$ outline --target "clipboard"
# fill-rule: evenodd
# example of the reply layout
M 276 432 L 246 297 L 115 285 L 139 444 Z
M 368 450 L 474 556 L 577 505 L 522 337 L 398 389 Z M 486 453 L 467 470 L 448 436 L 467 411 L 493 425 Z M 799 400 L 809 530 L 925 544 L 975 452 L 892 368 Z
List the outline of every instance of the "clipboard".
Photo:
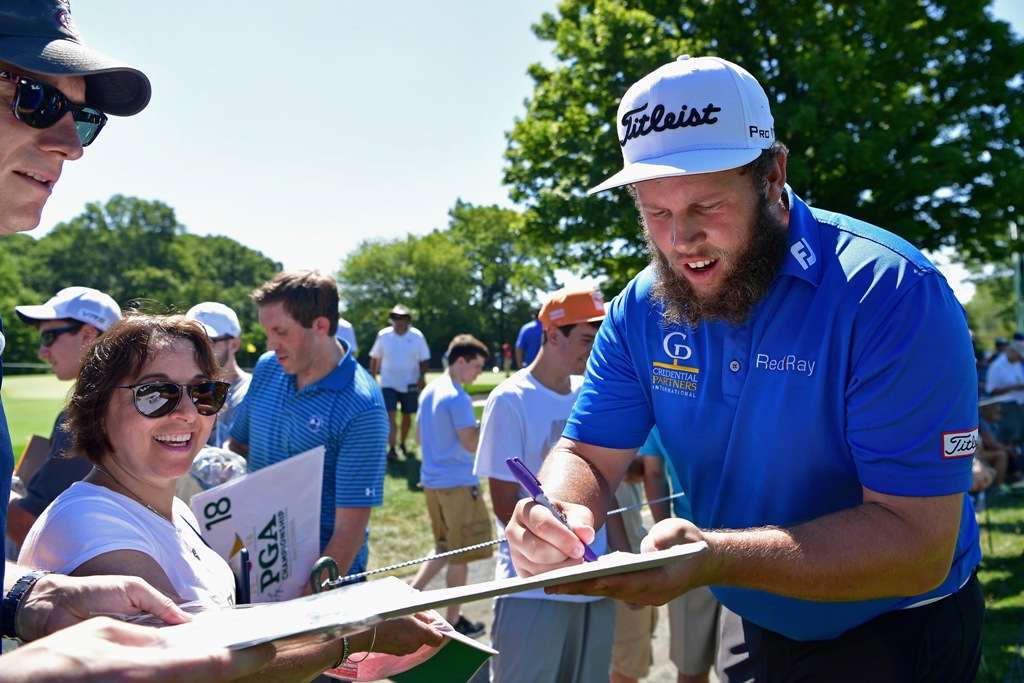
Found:
M 31 480 L 45 462 L 51 446 L 50 438 L 32 434 L 21 455 L 14 473 L 27 487 Z
M 594 562 L 565 567 L 531 577 L 516 577 L 430 591 L 409 591 L 407 585 L 395 576 L 281 602 L 256 604 L 203 612 L 193 615 L 193 622 L 163 628 L 164 634 L 173 645 L 185 647 L 199 645 L 240 649 L 273 641 L 280 647 L 300 646 L 358 632 L 385 620 L 415 613 L 524 591 L 610 575 L 640 571 L 690 559 L 706 551 L 707 543 L 698 542 L 675 546 L 665 550 L 638 554 L 618 552 L 603 556 Z

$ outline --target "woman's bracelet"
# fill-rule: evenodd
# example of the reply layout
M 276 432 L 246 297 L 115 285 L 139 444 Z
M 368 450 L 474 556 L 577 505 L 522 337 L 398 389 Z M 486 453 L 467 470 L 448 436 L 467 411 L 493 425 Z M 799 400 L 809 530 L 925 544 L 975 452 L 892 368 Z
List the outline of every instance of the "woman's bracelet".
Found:
M 342 652 L 340 657 L 334 665 L 330 669 L 337 669 L 343 665 L 348 658 L 350 653 L 350 644 L 347 637 L 342 637 Z
M 376 638 L 377 632 L 377 628 L 375 625 L 370 646 L 366 653 L 364 655 L 362 659 L 358 660 L 349 660 L 353 663 L 357 664 L 362 662 L 366 660 L 368 656 L 372 653 Z

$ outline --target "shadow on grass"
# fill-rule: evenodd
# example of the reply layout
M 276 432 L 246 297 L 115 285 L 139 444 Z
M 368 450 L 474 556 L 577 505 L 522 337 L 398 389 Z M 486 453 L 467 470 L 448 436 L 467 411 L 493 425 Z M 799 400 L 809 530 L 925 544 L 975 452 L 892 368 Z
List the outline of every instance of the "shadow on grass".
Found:
M 387 476 L 398 479 L 405 479 L 407 487 L 410 491 L 417 492 L 423 492 L 419 486 L 420 480 L 420 476 L 421 462 L 414 457 L 409 457 L 405 459 L 389 460 L 387 464 Z

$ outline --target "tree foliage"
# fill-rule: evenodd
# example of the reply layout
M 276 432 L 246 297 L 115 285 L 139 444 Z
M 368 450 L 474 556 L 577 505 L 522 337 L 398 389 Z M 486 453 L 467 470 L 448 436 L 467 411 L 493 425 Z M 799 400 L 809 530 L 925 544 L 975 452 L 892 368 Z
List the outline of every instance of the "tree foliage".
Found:
M 493 206 L 478 206 L 458 201 L 450 212 L 448 228 L 420 236 L 411 235 L 396 240 L 365 240 L 343 261 L 337 274 L 344 316 L 353 323 L 364 360 L 379 329 L 387 325 L 388 310 L 401 302 L 414 312 L 413 324 L 425 334 L 434 359 L 439 358 L 455 334 L 471 333 L 493 346 L 513 341 L 519 326 L 530 317 L 536 293 L 553 285 L 551 262 L 542 257 L 546 250 L 531 245 L 522 233 L 522 217 L 513 211 Z
M 994 20 L 977 0 L 932 0 L 879 3 L 814 0 L 747 0 L 692 2 L 661 0 L 563 0 L 554 14 L 546 13 L 533 28 L 539 39 L 552 42 L 557 66 L 530 66 L 534 87 L 525 115 L 508 134 L 505 175 L 513 199 L 527 206 L 527 228 L 532 234 L 558 246 L 560 257 L 622 285 L 645 261 L 634 207 L 624 191 L 586 198 L 585 191 L 622 166 L 613 123 L 619 98 L 636 79 L 681 54 L 716 55 L 743 65 L 763 84 L 772 106 L 777 137 L 790 147 L 789 182 L 808 203 L 883 225 L 926 250 L 952 244 L 964 255 L 988 260 L 1004 256 L 1008 223 L 1020 222 L 1023 156 L 1022 45 L 1005 22 Z
M 0 282 L 4 295 L 0 299 L 0 310 L 6 322 L 6 335 L 16 334 L 18 343 L 8 345 L 4 360 L 34 361 L 39 341 L 30 328 L 14 320 L 13 305 L 42 302 L 64 287 L 75 285 L 94 287 L 111 295 L 124 308 L 133 307 L 156 313 L 183 312 L 199 301 L 212 300 L 227 304 L 238 313 L 243 330 L 243 350 L 250 343 L 262 349 L 264 337 L 248 295 L 257 286 L 274 275 L 282 267 L 265 256 L 226 237 L 190 235 L 177 220 L 172 208 L 161 202 L 116 195 L 103 204 L 90 202 L 79 216 L 58 226 L 38 240 L 22 235 L 6 238 L 0 262 Z
M 1016 318 L 1013 270 L 1004 266 L 987 276 L 975 279 L 974 283 L 976 287 L 975 294 L 965 306 L 972 331 L 975 348 L 989 351 L 994 348 L 993 344 L 996 337 L 1010 338 L 1016 330 Z

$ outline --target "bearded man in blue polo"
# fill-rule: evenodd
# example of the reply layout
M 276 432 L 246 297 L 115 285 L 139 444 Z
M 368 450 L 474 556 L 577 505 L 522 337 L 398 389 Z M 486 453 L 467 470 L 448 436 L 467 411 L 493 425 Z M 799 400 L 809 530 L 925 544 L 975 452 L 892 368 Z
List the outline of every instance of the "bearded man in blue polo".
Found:
M 655 525 L 643 543 L 646 550 L 705 540 L 707 550 L 659 569 L 605 578 L 548 590 L 610 596 L 634 602 L 661 604 L 697 586 L 709 585 L 724 606 L 717 673 L 722 681 L 969 681 L 979 665 L 983 598 L 974 572 L 981 556 L 974 512 L 967 496 L 977 438 L 977 380 L 965 315 L 942 275 L 916 248 L 890 232 L 846 216 L 808 207 L 786 183 L 788 150 L 777 142 L 768 100 L 758 81 L 740 66 L 714 57 L 682 58 L 641 78 L 621 99 L 617 124 L 625 167 L 590 192 L 625 186 L 637 203 L 652 261 L 612 303 L 591 355 L 583 388 L 561 439 L 539 474 L 549 496 L 563 502 L 572 531 L 529 500 L 520 501 L 506 531 L 514 564 L 525 576 L 578 560 L 605 515 L 609 498 L 651 427 L 656 424 L 693 508 L 694 523 L 672 518 Z

